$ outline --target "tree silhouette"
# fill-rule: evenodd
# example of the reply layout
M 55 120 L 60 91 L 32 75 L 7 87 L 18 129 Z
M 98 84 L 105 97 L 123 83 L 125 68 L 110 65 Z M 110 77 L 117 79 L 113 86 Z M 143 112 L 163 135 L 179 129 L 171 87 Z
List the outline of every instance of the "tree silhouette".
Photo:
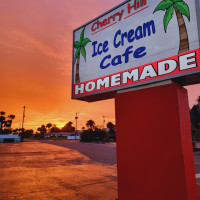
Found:
M 13 120 L 14 118 L 15 120 L 15 115 L 11 115 L 13 114 L 7 116 L 7 118 L 5 117 L 5 113 L 6 112 L 2 111 L 0 113 L 0 133 L 8 134 L 11 133 L 11 127 Z
M 90 129 L 94 130 L 95 122 L 93 120 L 89 120 L 86 122 L 86 126 L 89 130 Z
M 38 133 L 39 131 L 41 135 L 41 138 L 43 138 L 45 133 L 46 133 L 46 129 L 45 125 L 43 125 L 37 129 Z
M 47 127 L 49 132 L 50 132 L 50 127 L 51 129 L 52 125 L 53 124 L 49 123 L 45 126 Z
M 84 38 L 85 27 L 84 27 L 80 35 L 80 41 L 78 41 L 74 42 L 74 48 L 76 48 L 77 49 L 75 53 L 75 59 L 74 63 L 75 62 L 77 61 L 76 66 L 76 83 L 79 83 L 80 81 L 79 69 L 80 59 L 80 55 L 81 53 L 86 62 L 86 51 L 85 47 L 90 41 L 91 43 L 91 40 L 87 38 Z
M 109 130 L 114 130 L 115 129 L 115 125 L 111 122 L 108 122 L 107 124 L 107 128 L 109 128 Z
M 4 116 L 5 114 L 5 112 L 4 111 L 0 111 L 0 116 Z
M 57 127 L 55 126 L 57 125 L 53 125 L 53 126 L 50 131 L 51 132 L 60 132 L 61 130 Z
M 9 115 L 7 118 L 10 120 L 7 120 L 7 127 L 10 127 L 11 129 L 12 122 L 14 118 L 15 120 L 15 115 L 11 115 L 13 114 Z
M 0 113 L 0 133 L 4 132 L 2 131 L 3 127 L 4 122 L 5 124 L 5 119 L 6 119 L 4 115 L 6 114 L 4 113 L 6 112 L 2 111 Z
M 154 11 L 154 13 L 159 10 L 166 11 L 165 14 L 163 22 L 164 22 L 164 28 L 165 32 L 167 31 L 167 27 L 171 19 L 172 20 L 174 9 L 176 14 L 178 22 L 180 39 L 179 54 L 184 52 L 189 51 L 189 44 L 187 31 L 183 15 L 185 15 L 188 19 L 190 22 L 190 13 L 188 5 L 182 0 L 164 0 L 160 2 Z
M 71 121 L 67 123 L 61 130 L 61 131 L 66 132 L 74 132 L 75 131 L 75 127 L 72 126 L 73 122 L 71 122 Z
M 107 124 L 107 128 L 109 128 L 108 136 L 110 140 L 111 139 L 116 140 L 116 137 L 115 126 L 112 122 L 108 122 Z

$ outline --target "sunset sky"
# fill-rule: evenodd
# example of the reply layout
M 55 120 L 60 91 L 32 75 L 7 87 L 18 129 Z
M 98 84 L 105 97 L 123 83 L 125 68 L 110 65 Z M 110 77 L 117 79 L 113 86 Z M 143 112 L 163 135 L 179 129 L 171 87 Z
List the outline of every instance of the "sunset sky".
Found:
M 0 8 L 1 17 L 0 20 L 0 84 L 1 97 L 0 102 L 0 110 L 5 111 L 7 115 L 12 114 L 16 115 L 16 119 L 13 122 L 13 127 L 21 127 L 23 106 L 26 106 L 25 129 L 35 129 L 43 124 L 52 123 L 60 127 L 70 121 L 75 122 L 75 113 L 79 111 L 79 117 L 78 128 L 84 127 L 87 120 L 93 119 L 97 125 L 102 125 L 103 121 L 102 116 L 106 116 L 106 122 L 110 121 L 115 122 L 114 105 L 114 99 L 93 103 L 89 103 L 75 100 L 71 100 L 72 46 L 72 34 L 73 30 L 122 2 L 122 0 L 102 0 L 100 1 L 88 0 L 10 0 L 2 0 Z M 194 104 L 197 98 L 200 94 L 200 85 L 187 87 L 189 94 L 190 107 Z

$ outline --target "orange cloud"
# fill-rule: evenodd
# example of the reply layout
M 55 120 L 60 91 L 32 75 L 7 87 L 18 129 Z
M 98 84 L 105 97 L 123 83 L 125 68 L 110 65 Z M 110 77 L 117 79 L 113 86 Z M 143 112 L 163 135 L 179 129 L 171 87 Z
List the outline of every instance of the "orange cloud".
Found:
M 92 119 L 100 126 L 103 122 L 102 116 L 106 116 L 106 122 L 110 121 L 115 122 L 114 104 L 114 100 L 109 100 L 100 102 L 90 103 L 73 100 L 71 100 L 72 46 L 72 36 L 73 30 L 122 2 L 122 0 L 103 0 L 99 1 L 87 0 L 58 0 L 21 0 L 15 1 L 11 0 L 1 1 L 0 14 L 1 12 L 0 25 L 0 86 L 1 97 L 0 106 L 0 110 L 6 111 L 9 114 L 15 114 L 16 118 L 13 123 L 14 127 L 21 127 L 23 106 L 26 106 L 25 128 L 31 128 L 35 129 L 41 125 L 49 122 L 62 125 L 70 121 L 75 122 L 75 113 L 79 112 L 78 128 L 83 127 L 88 119 Z M 199 88 L 199 85 L 193 88 Z M 191 95 L 196 96 L 193 92 Z
M 26 105 L 25 127 L 35 129 L 42 124 L 50 123 L 64 124 L 70 121 L 74 121 L 75 112 L 80 112 L 79 117 L 79 127 L 83 127 L 88 119 L 95 119 L 97 124 L 102 124 L 102 120 L 101 116 L 107 116 L 107 120 L 114 121 L 114 101 L 112 100 L 90 104 L 85 102 L 71 100 L 72 37 L 73 28 L 74 29 L 121 2 L 122 1 L 96 1 L 88 0 L 84 1 L 78 0 L 73 1 L 65 0 L 53 1 L 55 0 L 29 0 L 31 1 L 22 0 L 16 1 L 9 0 L 1 2 L 0 10 L 1 14 L 0 23 L 0 65 L 1 71 L 0 76 L 1 96 L 0 109 L 5 111 L 9 114 L 12 113 L 17 116 L 13 123 L 14 127 L 21 127 L 23 106 Z M 107 110 L 108 106 L 111 109 Z

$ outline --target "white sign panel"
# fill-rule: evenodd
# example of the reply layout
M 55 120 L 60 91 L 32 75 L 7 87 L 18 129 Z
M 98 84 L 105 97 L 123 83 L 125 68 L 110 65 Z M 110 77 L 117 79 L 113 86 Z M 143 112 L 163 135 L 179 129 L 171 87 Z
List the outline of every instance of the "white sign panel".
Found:
M 200 71 L 199 64 L 199 35 L 197 18 L 199 7 L 199 0 L 168 0 L 164 1 L 158 0 L 134 0 L 127 1 L 96 19 L 79 28 L 74 31 L 73 54 L 73 87 L 72 98 L 78 98 L 134 86 L 147 83 L 196 73 Z

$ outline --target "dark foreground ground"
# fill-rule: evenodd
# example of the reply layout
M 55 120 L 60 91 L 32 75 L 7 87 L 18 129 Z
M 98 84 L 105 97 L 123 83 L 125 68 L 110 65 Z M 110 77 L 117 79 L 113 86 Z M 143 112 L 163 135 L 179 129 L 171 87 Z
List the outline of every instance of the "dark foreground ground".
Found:
M 117 197 L 117 189 L 116 166 L 99 163 L 94 161 L 75 150 L 54 145 L 37 142 L 23 142 L 25 143 L 11 144 L 0 144 L 0 200 L 115 200 Z
M 16 144 L 0 144 L 0 200 L 115 200 L 117 197 L 117 185 L 116 152 L 116 148 L 114 144 L 87 144 L 74 141 L 52 141 L 34 142 L 30 141 Z M 200 198 L 200 152 L 194 152 L 195 166 L 199 196 Z

